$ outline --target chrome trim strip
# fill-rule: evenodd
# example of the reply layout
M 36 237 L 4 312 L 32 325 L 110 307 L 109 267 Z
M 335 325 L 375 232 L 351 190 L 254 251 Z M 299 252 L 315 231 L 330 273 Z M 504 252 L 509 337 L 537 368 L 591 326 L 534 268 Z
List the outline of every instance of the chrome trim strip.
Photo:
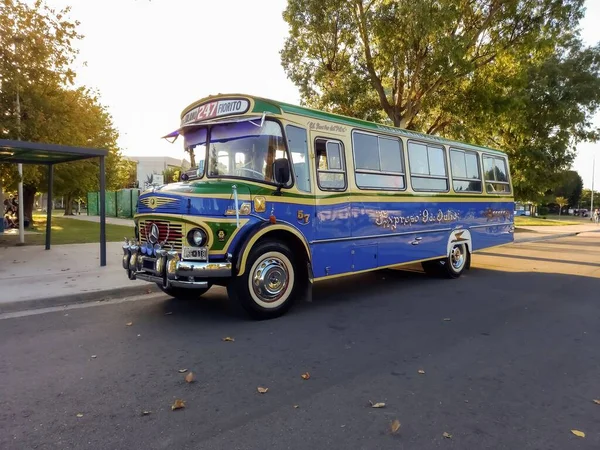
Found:
M 216 277 L 231 277 L 232 273 L 232 262 L 202 262 L 178 261 L 176 264 L 175 275 L 178 277 L 203 277 L 207 278 Z M 174 280 L 171 278 L 170 282 Z
M 397 233 L 383 234 L 363 236 L 355 236 L 339 238 L 316 240 L 310 242 L 311 246 L 313 244 L 331 242 L 336 242 L 354 240 L 361 240 L 374 238 L 389 237 L 409 235 L 416 234 L 422 234 L 442 232 L 452 231 L 454 228 L 442 228 L 444 229 L 428 230 L 415 230 L 408 232 Z
M 514 224 L 512 223 L 493 223 L 489 224 L 481 225 L 470 226 L 469 229 L 482 228 L 496 226 L 503 226 L 501 225 L 508 226 L 514 226 Z

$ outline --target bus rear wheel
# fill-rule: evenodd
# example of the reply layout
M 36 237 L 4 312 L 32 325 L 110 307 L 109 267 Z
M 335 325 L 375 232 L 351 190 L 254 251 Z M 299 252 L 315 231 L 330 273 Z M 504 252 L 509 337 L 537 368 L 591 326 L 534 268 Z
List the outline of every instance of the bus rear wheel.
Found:
M 241 306 L 253 319 L 262 320 L 275 318 L 284 314 L 291 308 L 300 289 L 299 271 L 290 248 L 282 242 L 263 242 L 253 247 L 249 254 L 244 274 L 235 277 L 229 284 L 227 288 L 228 294 L 231 300 Z
M 459 244 L 456 244 L 451 248 L 450 253 L 447 258 L 431 261 L 426 261 L 422 263 L 422 268 L 427 274 L 437 276 L 442 276 L 453 279 L 460 277 L 466 268 L 468 268 L 470 264 L 470 254 L 467 246 L 463 243 Z

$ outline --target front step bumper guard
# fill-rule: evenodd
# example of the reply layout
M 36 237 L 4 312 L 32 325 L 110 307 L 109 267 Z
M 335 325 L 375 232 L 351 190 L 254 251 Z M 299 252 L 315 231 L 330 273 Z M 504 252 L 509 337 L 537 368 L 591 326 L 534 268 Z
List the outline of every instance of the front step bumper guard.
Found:
M 171 287 L 177 287 L 195 289 L 208 287 L 208 279 L 217 278 L 227 278 L 232 276 L 232 268 L 231 255 L 227 254 L 227 261 L 211 262 L 185 261 L 181 259 L 179 253 L 173 250 L 158 249 L 153 252 L 155 256 L 150 256 L 142 253 L 140 244 L 126 242 L 123 246 L 122 266 L 127 272 L 129 278 L 133 280 L 138 279 L 156 283 L 166 288 Z

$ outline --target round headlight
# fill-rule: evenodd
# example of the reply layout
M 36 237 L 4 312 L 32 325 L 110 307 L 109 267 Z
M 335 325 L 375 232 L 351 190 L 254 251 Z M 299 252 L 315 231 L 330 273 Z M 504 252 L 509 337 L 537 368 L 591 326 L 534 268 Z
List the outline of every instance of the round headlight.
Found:
M 188 234 L 188 239 L 189 243 L 193 246 L 197 246 L 199 247 L 204 245 L 207 241 L 207 236 L 204 230 L 197 228 L 191 230 Z

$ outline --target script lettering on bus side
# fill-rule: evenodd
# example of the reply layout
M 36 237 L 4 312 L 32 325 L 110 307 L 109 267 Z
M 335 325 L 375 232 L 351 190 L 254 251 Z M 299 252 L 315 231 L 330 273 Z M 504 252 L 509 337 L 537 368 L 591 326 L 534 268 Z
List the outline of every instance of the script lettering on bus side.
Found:
M 391 214 L 387 211 L 377 211 L 375 217 L 375 225 L 384 228 L 395 230 L 400 226 L 410 226 L 418 224 L 424 224 L 447 223 L 457 221 L 460 219 L 460 212 L 449 210 L 445 211 L 439 210 L 436 213 L 426 209 L 414 215 L 406 216 Z
M 491 208 L 487 208 L 487 209 L 483 211 L 483 215 L 485 216 L 488 221 L 496 218 L 500 218 L 506 220 L 510 219 L 511 218 L 513 213 L 509 210 L 504 209 L 498 210 L 494 210 Z
M 310 130 L 320 131 L 324 131 L 338 133 L 345 133 L 347 128 L 339 125 L 336 125 L 322 124 L 318 122 L 308 122 L 308 127 L 309 125 Z

